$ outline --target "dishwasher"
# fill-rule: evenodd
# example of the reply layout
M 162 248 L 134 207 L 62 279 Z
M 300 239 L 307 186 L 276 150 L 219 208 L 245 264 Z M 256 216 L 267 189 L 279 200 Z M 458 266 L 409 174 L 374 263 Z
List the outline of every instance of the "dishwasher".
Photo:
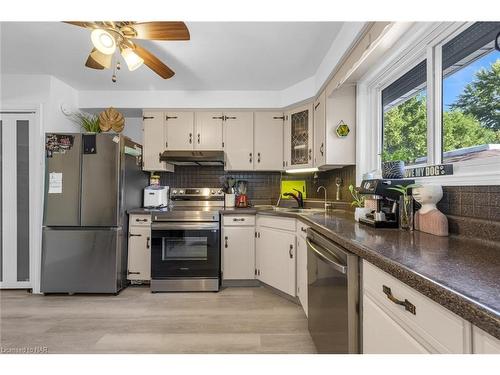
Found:
M 310 228 L 307 231 L 307 271 L 308 293 L 308 328 L 318 353 L 337 353 L 341 354 L 359 353 L 359 258 L 341 247 L 316 231 Z

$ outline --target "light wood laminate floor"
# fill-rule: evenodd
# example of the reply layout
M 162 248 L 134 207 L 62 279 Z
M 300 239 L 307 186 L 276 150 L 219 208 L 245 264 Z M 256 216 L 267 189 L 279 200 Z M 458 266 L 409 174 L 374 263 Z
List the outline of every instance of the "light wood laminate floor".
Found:
M 0 291 L 0 341 L 2 349 L 43 346 L 47 348 L 48 353 L 314 353 L 315 349 L 307 328 L 307 319 L 301 307 L 263 287 L 247 288 L 227 288 L 218 293 L 150 293 L 148 287 L 133 286 L 126 289 L 117 296 L 104 295 L 32 295 L 24 291 L 6 290 Z

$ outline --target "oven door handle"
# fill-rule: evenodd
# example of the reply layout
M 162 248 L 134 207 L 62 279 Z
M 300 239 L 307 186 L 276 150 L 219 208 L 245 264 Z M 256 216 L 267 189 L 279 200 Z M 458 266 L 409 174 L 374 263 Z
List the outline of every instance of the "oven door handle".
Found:
M 159 230 L 208 230 L 219 229 L 219 222 L 198 222 L 194 223 L 180 222 L 153 222 L 151 227 L 152 231 Z
M 314 252 L 321 258 L 328 263 L 334 268 L 343 274 L 347 274 L 347 267 L 341 264 L 339 264 L 337 259 L 333 260 L 331 259 L 326 255 L 315 247 L 309 239 L 307 237 L 306 242 L 309 248 Z

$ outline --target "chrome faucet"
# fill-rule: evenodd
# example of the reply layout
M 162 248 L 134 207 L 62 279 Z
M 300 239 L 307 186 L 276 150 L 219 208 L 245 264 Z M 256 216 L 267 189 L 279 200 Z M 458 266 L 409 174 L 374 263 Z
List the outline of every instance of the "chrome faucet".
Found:
M 327 189 L 323 186 L 319 186 L 317 190 L 317 193 L 319 193 L 320 189 L 323 189 L 324 191 L 324 208 L 326 211 L 328 206 L 327 201 Z

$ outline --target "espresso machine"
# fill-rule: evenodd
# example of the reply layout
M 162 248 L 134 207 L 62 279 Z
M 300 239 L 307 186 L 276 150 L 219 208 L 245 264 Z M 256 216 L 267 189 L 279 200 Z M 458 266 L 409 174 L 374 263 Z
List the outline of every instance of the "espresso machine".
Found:
M 414 183 L 414 180 L 406 179 L 372 179 L 370 180 L 363 180 L 358 192 L 365 196 L 365 207 L 372 210 L 364 216 L 359 218 L 359 222 L 377 228 L 399 228 L 399 199 L 401 193 L 390 188 L 397 185 L 406 186 Z

